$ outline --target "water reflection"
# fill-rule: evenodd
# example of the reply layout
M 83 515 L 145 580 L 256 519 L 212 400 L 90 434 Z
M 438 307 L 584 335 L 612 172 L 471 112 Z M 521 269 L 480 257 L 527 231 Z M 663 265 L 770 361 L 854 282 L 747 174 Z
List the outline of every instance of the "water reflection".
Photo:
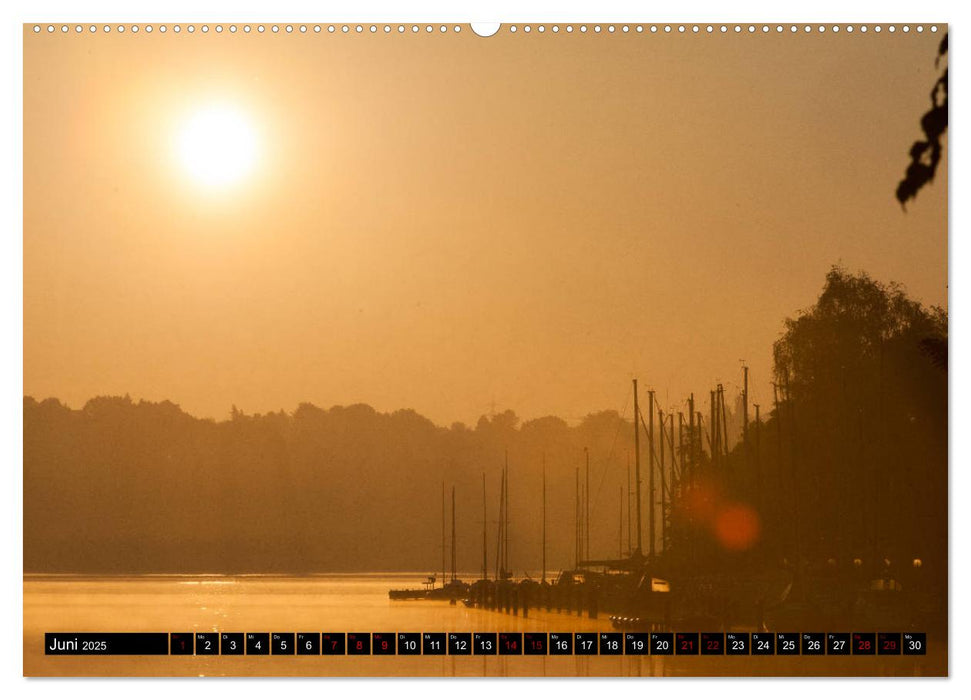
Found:
M 296 577 L 239 576 L 103 578 L 58 576 L 24 578 L 24 675 L 113 675 L 410 676 L 635 676 L 832 675 L 940 675 L 947 672 L 943 640 L 930 644 L 928 657 L 719 657 L 465 656 L 415 657 L 411 656 L 333 657 L 328 656 L 70 657 L 46 657 L 43 653 L 43 634 L 49 631 L 199 631 L 248 632 L 349 631 L 441 632 L 610 631 L 610 621 L 531 609 L 527 618 L 434 601 L 389 601 L 387 590 L 414 583 L 418 574 Z

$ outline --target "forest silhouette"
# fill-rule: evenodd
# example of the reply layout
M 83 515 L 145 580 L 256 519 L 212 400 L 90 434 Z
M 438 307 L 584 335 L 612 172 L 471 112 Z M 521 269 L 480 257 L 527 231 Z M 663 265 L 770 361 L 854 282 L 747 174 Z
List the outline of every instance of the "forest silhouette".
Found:
M 632 405 L 590 414 L 574 426 L 555 416 L 521 421 L 511 410 L 481 417 L 476 425 L 438 426 L 410 409 L 381 414 L 365 404 L 320 408 L 305 402 L 292 411 L 247 415 L 233 407 L 229 420 L 196 419 L 171 402 L 134 401 L 127 397 L 95 397 L 76 411 L 53 399 L 24 398 L 24 568 L 26 572 L 112 574 L 171 573 L 303 573 L 346 571 L 437 571 L 442 563 L 442 483 L 456 486 L 458 569 L 480 571 L 483 518 L 482 474 L 486 474 L 489 541 L 494 542 L 501 470 L 508 455 L 510 488 L 510 561 L 513 572 L 538 577 L 541 557 L 542 478 L 546 464 L 550 570 L 573 567 L 577 477 L 587 448 L 590 456 L 590 555 L 613 558 L 630 550 L 623 510 L 633 443 Z M 785 321 L 773 351 L 777 402 L 761 406 L 761 419 L 713 459 L 704 426 L 698 436 L 701 447 L 689 472 L 681 453 L 682 478 L 670 494 L 665 547 L 709 563 L 742 556 L 825 558 L 874 557 L 909 561 L 921 557 L 929 575 L 946 580 L 947 516 L 947 315 L 941 308 L 926 308 L 907 298 L 902 289 L 833 267 L 816 304 Z M 699 493 L 710 502 L 741 503 L 759 512 L 759 539 L 747 552 L 726 551 L 704 519 Z M 698 387 L 696 410 L 705 411 L 710 387 Z M 739 426 L 738 411 L 727 416 Z

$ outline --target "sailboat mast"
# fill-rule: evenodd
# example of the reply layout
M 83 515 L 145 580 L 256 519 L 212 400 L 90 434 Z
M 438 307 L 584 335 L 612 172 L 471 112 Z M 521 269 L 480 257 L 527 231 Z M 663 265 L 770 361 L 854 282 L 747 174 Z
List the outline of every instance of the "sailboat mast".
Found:
M 620 488 L 619 517 L 618 557 L 619 558 L 623 558 L 623 540 L 624 518 L 624 488 L 621 484 Z
M 761 477 L 760 452 L 760 434 L 761 430 L 760 411 L 760 404 L 754 404 L 755 414 L 754 461 L 756 485 L 756 509 L 761 512 L 761 492 L 762 488 Z
M 749 368 L 743 364 L 743 446 L 744 444 L 747 451 L 749 419 L 749 392 L 748 388 L 749 380 Z
M 727 457 L 729 450 L 727 426 L 727 412 L 725 404 L 725 395 L 723 386 L 719 383 L 718 387 L 719 395 L 720 415 L 722 423 L 721 426 L 721 434 L 723 441 L 724 454 Z
M 696 423 L 698 435 L 697 437 L 698 443 L 698 456 L 700 460 L 704 455 L 704 434 L 703 415 L 702 411 L 696 411 Z M 709 448 L 711 445 L 710 438 L 709 440 Z
M 503 568 L 507 575 L 509 574 L 509 509 L 509 487 L 508 464 L 508 450 L 505 451 L 505 471 L 506 475 L 505 502 L 504 516 L 505 520 L 505 524 L 503 529 L 504 533 L 503 562 Z
M 679 484 L 679 494 L 684 495 L 686 488 L 686 484 L 687 470 L 685 464 L 684 426 L 685 422 L 683 412 L 678 411 L 678 444 Z
M 649 391 L 649 416 L 648 431 L 649 453 L 649 536 L 650 540 L 649 545 L 650 556 L 653 558 L 656 552 L 655 523 L 656 523 L 655 512 L 655 478 L 654 443 L 654 390 Z
M 487 579 L 487 505 L 486 482 L 486 475 L 484 471 L 482 476 L 483 496 L 483 520 L 482 543 L 482 576 L 483 580 Z
M 501 479 L 501 484 L 498 522 L 495 571 L 496 580 L 500 580 L 500 568 L 502 561 L 503 527 L 504 519 L 505 478 L 505 471 L 503 471 Z
M 669 428 L 666 435 L 668 443 L 670 458 L 670 476 L 668 498 L 669 496 L 669 507 L 673 508 L 673 501 L 678 488 L 678 475 L 680 468 L 677 464 L 676 455 L 677 455 L 674 442 L 675 429 L 674 424 L 674 414 L 669 412 L 668 416 Z
M 584 448 L 585 458 L 585 485 L 584 494 L 585 498 L 584 511 L 584 555 L 586 559 L 590 559 L 589 525 L 590 487 L 590 474 L 589 451 L 587 447 Z
M 456 579 L 456 532 L 455 509 L 455 488 L 453 484 L 451 492 L 452 520 L 451 543 L 451 579 L 454 583 Z
M 442 584 L 444 588 L 447 579 L 446 560 L 446 514 L 445 491 L 445 483 L 443 480 L 442 485 L 442 529 L 441 533 L 442 541 Z
M 633 379 L 633 384 L 634 406 L 634 434 L 635 456 L 635 475 L 636 497 L 636 540 L 637 544 L 636 551 L 639 556 L 642 552 L 641 493 L 640 459 L 639 436 L 639 425 L 640 415 L 638 405 L 637 379 Z
M 660 484 L 660 502 L 661 518 L 660 523 L 662 550 L 666 551 L 667 547 L 666 538 L 666 515 L 667 509 L 665 467 L 665 419 L 663 411 L 658 409 L 658 417 L 660 434 L 659 453 L 659 462 L 661 483 Z
M 542 574 L 541 581 L 545 584 L 546 574 L 546 560 L 547 532 L 546 527 L 547 523 L 546 502 L 547 493 L 546 484 L 546 461 L 544 452 L 542 457 L 543 467 L 543 477 L 542 484 L 543 488 L 542 531 Z
M 631 501 L 632 497 L 631 480 L 631 473 L 630 454 L 628 451 L 627 456 L 627 533 L 628 553 L 632 554 L 632 544 L 631 513 Z
M 689 485 L 693 483 L 694 475 L 697 469 L 696 439 L 697 439 L 695 427 L 696 423 L 695 418 L 694 396 L 692 392 L 689 397 L 689 420 L 690 464 L 691 476 L 689 481 Z
M 580 494 L 579 467 L 576 467 L 575 474 L 575 486 L 576 490 L 575 507 L 575 569 L 579 569 L 580 553 Z

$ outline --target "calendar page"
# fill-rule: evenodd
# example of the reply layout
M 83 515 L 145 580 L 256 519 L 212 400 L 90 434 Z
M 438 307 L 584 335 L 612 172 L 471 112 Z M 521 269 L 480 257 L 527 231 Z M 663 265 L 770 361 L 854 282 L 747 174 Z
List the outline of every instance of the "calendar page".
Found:
M 25 676 L 828 676 L 947 676 L 948 669 L 948 26 L 940 24 L 341 23 L 26 23 L 23 32 L 23 669 Z

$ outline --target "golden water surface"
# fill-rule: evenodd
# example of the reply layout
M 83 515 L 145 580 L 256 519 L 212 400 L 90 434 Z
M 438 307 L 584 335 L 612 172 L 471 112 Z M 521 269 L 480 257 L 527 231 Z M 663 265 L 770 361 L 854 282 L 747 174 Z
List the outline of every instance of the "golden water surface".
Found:
M 422 577 L 416 573 L 295 577 L 255 576 L 167 576 L 98 578 L 66 576 L 24 576 L 24 675 L 29 676 L 570 676 L 765 676 L 941 675 L 946 673 L 945 643 L 929 639 L 927 657 L 772 657 L 406 656 L 45 656 L 44 632 L 504 632 L 539 631 L 554 632 L 611 631 L 610 620 L 532 610 L 524 617 L 431 601 L 389 601 L 387 593 L 390 588 L 418 587 Z

